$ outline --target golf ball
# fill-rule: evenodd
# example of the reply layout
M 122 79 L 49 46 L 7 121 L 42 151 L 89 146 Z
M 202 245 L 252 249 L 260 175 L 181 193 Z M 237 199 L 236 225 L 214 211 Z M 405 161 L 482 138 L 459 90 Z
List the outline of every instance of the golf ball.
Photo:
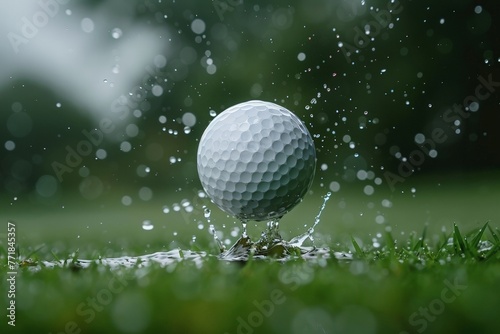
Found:
M 298 204 L 310 188 L 314 176 L 316 161 L 316 154 L 313 140 L 306 127 L 297 116 L 282 106 L 269 102 L 254 100 L 235 105 L 227 109 L 214 118 L 202 135 L 197 152 L 197 168 L 201 183 L 205 191 L 214 203 L 222 210 L 242 220 L 252 220 L 259 221 L 280 218 Z

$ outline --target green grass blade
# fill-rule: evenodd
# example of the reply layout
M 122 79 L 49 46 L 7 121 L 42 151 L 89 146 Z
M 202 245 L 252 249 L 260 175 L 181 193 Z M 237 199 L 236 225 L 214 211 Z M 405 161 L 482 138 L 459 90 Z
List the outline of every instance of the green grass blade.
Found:
M 500 243 L 500 239 L 496 234 L 493 229 L 489 224 L 488 227 L 488 228 L 490 232 L 495 240 L 497 244 Z
M 446 248 L 448 244 L 448 240 L 447 239 L 443 240 L 440 244 L 440 246 L 438 246 L 436 253 L 435 258 L 438 258 L 440 254 L 442 251 L 446 251 L 447 248 Z
M 79 249 L 78 247 L 74 253 L 73 251 L 72 257 L 71 259 L 72 263 L 77 263 L 78 261 Z
M 395 247 L 395 242 L 391 232 L 386 232 L 386 242 L 389 247 L 389 249 L 393 250 Z
M 479 254 L 479 250 L 478 248 L 482 237 L 488 225 L 487 221 L 484 226 L 478 230 L 476 234 L 472 237 L 470 239 L 470 243 L 466 240 L 468 248 L 470 252 L 476 259 L 481 260 L 485 258 Z
M 484 226 L 481 228 L 479 230 L 475 236 L 472 239 L 469 245 L 471 247 L 475 249 L 477 249 L 478 246 L 485 231 L 488 226 L 488 222 L 486 222 Z
M 60 260 L 58 256 L 51 250 L 50 249 L 50 253 L 57 262 L 61 261 Z
M 498 254 L 498 252 L 500 249 L 500 244 L 497 244 L 493 246 L 491 250 L 489 250 L 485 255 L 484 253 L 483 257 L 485 261 L 489 259 L 494 255 Z
M 28 259 L 32 256 L 37 253 L 46 246 L 43 243 L 42 245 L 33 250 L 32 252 L 27 255 L 26 254 L 26 259 Z
M 351 241 L 356 252 L 360 257 L 364 257 L 365 254 L 364 253 L 359 245 L 355 239 L 351 235 Z
M 393 237 L 391 232 L 386 232 L 385 234 L 386 244 L 391 256 L 393 256 L 396 250 L 396 244 Z
M 427 226 L 425 226 L 423 230 L 421 238 L 418 241 L 415 245 L 413 249 L 413 251 L 416 251 L 424 247 L 424 241 L 426 236 Z
M 460 249 L 462 253 L 467 254 L 467 250 L 465 242 L 461 234 L 457 225 L 455 223 L 454 226 L 453 238 L 455 246 L 455 247 L 457 251 Z

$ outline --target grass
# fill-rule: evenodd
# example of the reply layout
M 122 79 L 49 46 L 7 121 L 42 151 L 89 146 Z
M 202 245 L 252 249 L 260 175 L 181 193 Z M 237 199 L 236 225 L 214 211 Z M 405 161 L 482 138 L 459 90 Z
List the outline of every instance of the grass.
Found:
M 215 255 L 203 257 L 201 267 L 189 258 L 188 250 L 217 254 L 218 250 L 207 230 L 201 207 L 206 204 L 194 194 L 156 193 L 153 200 L 124 207 L 120 201 L 122 195 L 129 193 L 112 192 L 108 198 L 93 202 L 67 197 L 50 204 L 20 199 L 0 209 L 0 220 L 17 222 L 17 233 L 16 328 L 8 326 L 6 316 L 0 322 L 1 333 L 311 333 L 498 333 L 498 289 L 500 285 L 499 214 L 496 201 L 500 197 L 498 174 L 471 179 L 438 177 L 440 183 L 412 178 L 405 181 L 404 187 L 417 189 L 416 194 L 409 191 L 391 193 L 380 188 L 371 196 L 360 195 L 363 189 L 344 187 L 341 192 L 334 193 L 323 214 L 314 236 L 316 245 L 327 245 L 334 251 L 351 252 L 354 260 L 323 259 L 278 261 L 253 259 L 245 264 L 218 260 Z M 159 264 L 142 267 L 111 269 L 103 264 L 83 269 L 72 263 L 77 259 L 92 259 L 140 255 L 181 248 L 184 259 L 162 268 Z M 312 223 L 326 191 L 320 189 L 307 196 L 302 204 L 280 222 L 282 235 L 288 240 L 304 232 Z M 6 252 L 5 226 L 0 233 L 0 308 L 5 310 L 8 302 L 5 260 Z M 212 221 L 218 231 L 224 232 L 224 239 L 236 240 L 230 234 L 236 225 L 219 210 L 212 206 Z M 172 211 L 166 216 L 162 211 L 162 206 L 181 202 L 182 197 L 190 200 L 194 207 L 192 214 Z M 64 268 L 42 268 L 39 261 L 66 261 Z M 249 234 L 254 241 L 260 234 L 263 225 L 249 224 Z M 141 226 L 146 218 L 156 226 L 150 231 L 144 231 Z M 377 215 L 384 215 L 384 224 L 374 223 Z M 390 208 L 380 205 L 385 198 L 392 202 Z M 200 221 L 205 223 L 201 231 L 198 226 Z
M 405 238 L 395 237 L 390 230 L 370 238 L 351 237 L 350 242 L 336 246 L 335 251 L 353 252 L 353 260 L 316 258 L 310 261 L 296 258 L 283 263 L 273 260 L 251 260 L 245 263 L 221 261 L 215 256 L 204 256 L 201 267 L 188 258 L 164 267 L 157 264 L 114 269 L 98 264 L 82 269 L 74 265 L 77 258 L 89 257 L 98 258 L 96 253 L 55 254 L 47 247 L 26 251 L 20 244 L 17 260 L 19 266 L 16 281 L 16 328 L 7 327 L 5 317 L 0 325 L 3 333 L 27 332 L 48 333 L 326 333 L 497 333 L 500 328 L 498 324 L 498 288 L 500 281 L 499 230 L 486 223 L 480 228 L 465 232 L 454 225 L 451 233 L 429 234 L 424 227 L 421 234 L 411 233 Z M 64 267 L 49 269 L 40 265 L 40 260 L 66 260 Z M 2 279 L 2 309 L 7 307 L 7 283 Z M 7 250 L 0 246 L 0 258 L 6 263 Z M 110 255 L 122 255 L 122 249 L 114 249 Z M 2 266 L 2 273 L 8 269 Z

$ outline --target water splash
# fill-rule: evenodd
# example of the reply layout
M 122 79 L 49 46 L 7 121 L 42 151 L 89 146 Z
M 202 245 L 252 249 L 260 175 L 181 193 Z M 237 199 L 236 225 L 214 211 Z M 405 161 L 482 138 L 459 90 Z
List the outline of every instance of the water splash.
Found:
M 217 235 L 217 233 L 213 224 L 211 224 L 211 210 L 206 207 L 208 206 L 203 205 L 204 216 L 209 226 L 209 231 L 213 236 L 214 240 L 220 251 L 220 252 L 224 252 L 226 249 L 224 245 L 220 239 Z
M 330 248 L 318 248 L 314 246 L 314 242 L 313 234 L 316 227 L 319 223 L 327 202 L 331 196 L 331 192 L 329 192 L 323 197 L 323 202 L 313 224 L 306 232 L 287 241 L 282 238 L 279 231 L 279 219 L 270 220 L 267 224 L 267 228 L 263 231 L 259 239 L 254 243 L 246 233 L 246 221 L 242 222 L 243 226 L 243 232 L 240 238 L 227 251 L 222 251 L 218 258 L 229 261 L 247 261 L 251 258 L 259 259 L 272 258 L 283 261 L 298 257 L 306 259 L 329 258 L 331 253 Z M 351 259 L 352 255 L 338 252 L 332 252 L 336 259 Z M 304 242 L 308 239 L 312 241 L 313 246 L 309 247 L 303 246 Z
M 159 252 L 138 256 L 126 256 L 114 258 L 100 258 L 92 260 L 71 258 L 67 260 L 43 261 L 29 265 L 31 270 L 39 270 L 44 267 L 49 268 L 59 267 L 84 268 L 94 265 L 104 265 L 113 269 L 124 268 L 141 268 L 150 266 L 155 264 L 161 267 L 168 267 L 182 261 L 192 261 L 200 269 L 207 257 L 217 257 L 221 260 L 246 262 L 251 259 L 273 259 L 283 262 L 299 258 L 312 261 L 316 261 L 333 257 L 339 260 L 352 260 L 352 255 L 348 253 L 334 252 L 328 247 L 315 247 L 313 234 L 320 221 L 327 202 L 332 195 L 329 191 L 323 198 L 323 202 L 313 224 L 306 232 L 295 237 L 288 241 L 283 239 L 279 231 L 279 219 L 270 220 L 258 240 L 254 242 L 249 237 L 246 229 L 247 221 L 242 221 L 242 230 L 240 238 L 227 250 L 218 236 L 214 226 L 211 221 L 211 210 L 203 206 L 204 216 L 209 227 L 209 232 L 213 235 L 214 241 L 219 248 L 220 254 L 214 255 L 201 251 L 198 252 L 178 249 L 164 252 Z M 309 239 L 314 246 L 305 247 L 304 242 Z M 487 250 L 489 245 L 485 244 L 483 248 Z
M 243 220 L 241 221 L 242 225 L 242 236 L 243 238 L 247 238 L 248 237 L 247 232 L 247 220 Z
M 93 265 L 102 265 L 110 267 L 111 269 L 128 268 L 141 268 L 150 266 L 156 264 L 163 268 L 182 261 L 191 261 L 195 263 L 196 267 L 200 268 L 203 266 L 204 258 L 209 255 L 205 252 L 197 252 L 186 250 L 177 249 L 165 252 L 159 252 L 138 256 L 125 256 L 113 258 L 99 258 L 94 260 L 80 259 L 74 259 L 50 261 L 41 261 L 36 264 L 30 264 L 30 269 L 36 271 L 42 268 L 69 267 L 75 269 L 80 269 L 87 268 Z
M 327 203 L 331 196 L 331 192 L 329 192 L 323 197 L 323 202 L 318 213 L 315 218 L 313 225 L 304 233 L 292 239 L 289 243 L 294 246 L 297 247 L 301 247 L 306 240 L 308 239 L 312 241 L 314 244 L 313 234 L 316 227 L 319 223 L 321 218 L 321 216 L 325 208 Z

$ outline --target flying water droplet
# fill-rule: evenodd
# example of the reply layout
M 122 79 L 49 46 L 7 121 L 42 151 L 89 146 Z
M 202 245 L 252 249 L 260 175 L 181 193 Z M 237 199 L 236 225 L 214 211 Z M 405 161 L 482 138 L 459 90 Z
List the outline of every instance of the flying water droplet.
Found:
M 111 33 L 112 37 L 115 39 L 119 39 L 122 35 L 122 30 L 119 28 L 114 28 Z
M 212 234 L 214 241 L 218 247 L 221 253 L 225 251 L 226 249 L 224 245 L 221 241 L 217 234 L 217 232 L 213 224 L 211 224 L 211 211 L 208 207 L 204 205 L 202 208 L 203 208 L 203 213 L 209 227 L 209 232 Z
M 154 227 L 154 226 L 150 220 L 144 220 L 142 224 L 142 226 L 143 230 L 144 230 L 148 231 L 153 229 Z
M 210 225 L 211 219 L 211 210 L 209 209 L 205 206 L 203 206 L 204 214 L 205 219 L 207 219 L 207 221 Z
M 242 236 L 240 237 L 245 238 L 247 238 L 248 237 L 247 232 L 247 221 L 245 220 L 243 220 L 241 221 L 242 225 Z

